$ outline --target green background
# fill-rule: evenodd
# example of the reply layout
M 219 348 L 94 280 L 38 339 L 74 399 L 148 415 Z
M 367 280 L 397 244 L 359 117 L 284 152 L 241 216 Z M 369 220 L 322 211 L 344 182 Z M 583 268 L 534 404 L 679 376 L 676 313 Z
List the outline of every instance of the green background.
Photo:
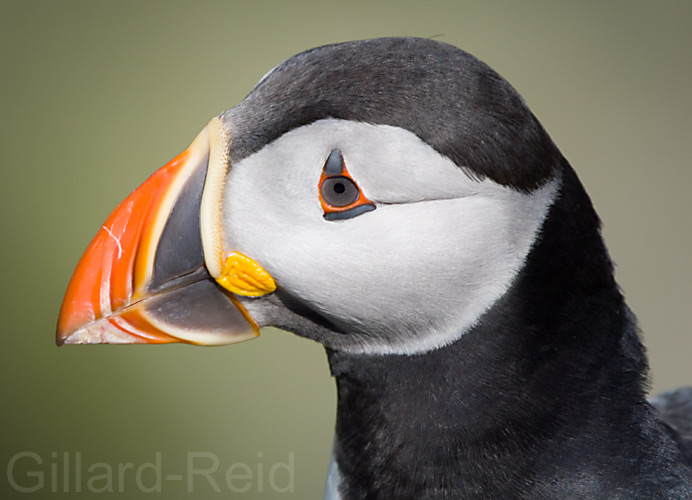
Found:
M 692 382 L 691 336 L 692 170 L 692 3 L 687 1 L 553 2 L 368 1 L 273 2 L 145 1 L 1 1 L 0 7 L 2 222 L 2 312 L 0 440 L 0 498 L 8 498 L 283 498 L 312 499 L 321 497 L 334 424 L 335 392 L 322 347 L 284 332 L 266 330 L 258 340 L 229 347 L 199 348 L 180 345 L 157 347 L 88 346 L 56 348 L 52 339 L 63 291 L 79 256 L 112 208 L 152 172 L 183 150 L 211 117 L 239 102 L 266 71 L 287 57 L 314 46 L 338 41 L 392 35 L 433 36 L 468 50 L 495 68 L 519 90 L 581 177 L 601 216 L 619 281 L 640 322 L 651 356 L 654 392 Z M 160 451 L 163 474 L 184 473 L 188 451 L 217 455 L 219 494 L 199 477 L 188 494 L 186 481 L 163 480 L 161 493 L 141 494 L 134 483 L 137 466 L 154 461 Z M 133 463 L 123 482 L 125 493 L 92 494 L 87 491 L 87 467 L 100 461 L 115 467 L 113 489 L 118 490 L 117 463 Z M 24 486 L 32 484 L 25 472 L 43 471 L 46 485 L 37 493 L 23 495 L 10 488 L 6 472 L 11 457 L 24 450 L 38 454 L 43 466 L 24 458 L 14 475 Z M 274 464 L 287 462 L 291 452 L 294 460 L 294 494 L 272 494 L 267 475 Z M 63 453 L 82 453 L 82 493 L 62 493 Z M 248 464 L 254 475 L 249 492 L 236 496 L 225 484 L 225 469 L 237 462 Z M 144 474 L 144 485 L 152 485 L 153 476 Z M 50 493 L 55 478 L 59 493 Z

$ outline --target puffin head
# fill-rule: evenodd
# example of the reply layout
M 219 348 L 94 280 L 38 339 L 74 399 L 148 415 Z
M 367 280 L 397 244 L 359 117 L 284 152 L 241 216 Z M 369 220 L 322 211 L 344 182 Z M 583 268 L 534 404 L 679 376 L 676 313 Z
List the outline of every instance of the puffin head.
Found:
M 76 268 L 62 305 L 57 332 L 57 343 L 156 343 L 227 344 L 256 337 L 260 327 L 275 326 L 318 341 L 333 351 L 412 354 L 434 350 L 459 340 L 507 291 L 523 268 L 560 189 L 564 158 L 514 89 L 488 66 L 455 47 L 429 39 L 389 38 L 330 45 L 295 55 L 269 72 L 240 104 L 212 119 L 185 151 L 155 173 L 117 207 L 95 236 Z

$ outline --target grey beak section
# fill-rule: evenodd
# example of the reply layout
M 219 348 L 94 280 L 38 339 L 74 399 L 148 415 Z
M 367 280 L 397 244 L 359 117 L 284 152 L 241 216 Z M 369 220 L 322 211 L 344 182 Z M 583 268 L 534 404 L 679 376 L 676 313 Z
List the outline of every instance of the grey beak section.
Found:
M 184 286 L 154 297 L 145 305 L 145 313 L 151 323 L 157 328 L 193 343 L 209 345 L 227 344 L 248 334 L 247 327 L 248 318 L 244 315 L 234 297 L 223 290 L 212 280 L 208 278 Z
M 206 269 L 204 259 L 200 228 L 200 210 L 206 175 L 208 159 L 208 153 L 204 159 L 189 177 L 176 200 L 166 222 L 157 246 L 154 260 L 152 278 L 147 288 L 150 292 L 155 293 L 165 287 L 167 283 L 200 270 Z M 207 272 L 205 278 L 212 279 Z

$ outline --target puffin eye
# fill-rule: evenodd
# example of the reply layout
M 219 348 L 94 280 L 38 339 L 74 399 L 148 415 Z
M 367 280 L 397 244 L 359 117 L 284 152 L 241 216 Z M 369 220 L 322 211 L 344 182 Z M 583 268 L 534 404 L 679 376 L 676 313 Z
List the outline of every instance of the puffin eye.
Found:
M 350 205 L 358 199 L 360 191 L 354 182 L 347 177 L 343 176 L 325 178 L 322 184 L 321 190 L 322 199 L 329 205 L 333 207 L 340 208 Z
M 326 220 L 340 220 L 352 218 L 369 211 L 375 210 L 375 206 L 361 191 L 356 183 L 347 171 L 345 163 L 340 151 L 335 149 L 330 154 L 324 166 L 319 186 L 320 200 Z

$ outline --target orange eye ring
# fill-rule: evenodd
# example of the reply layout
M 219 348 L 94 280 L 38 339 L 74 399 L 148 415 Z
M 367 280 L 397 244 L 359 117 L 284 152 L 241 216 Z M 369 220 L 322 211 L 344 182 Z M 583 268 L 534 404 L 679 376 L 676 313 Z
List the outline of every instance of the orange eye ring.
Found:
M 339 150 L 333 150 L 325 164 L 319 183 L 319 197 L 325 220 L 341 220 L 350 218 L 375 209 L 375 205 L 362 192 L 348 171 Z

